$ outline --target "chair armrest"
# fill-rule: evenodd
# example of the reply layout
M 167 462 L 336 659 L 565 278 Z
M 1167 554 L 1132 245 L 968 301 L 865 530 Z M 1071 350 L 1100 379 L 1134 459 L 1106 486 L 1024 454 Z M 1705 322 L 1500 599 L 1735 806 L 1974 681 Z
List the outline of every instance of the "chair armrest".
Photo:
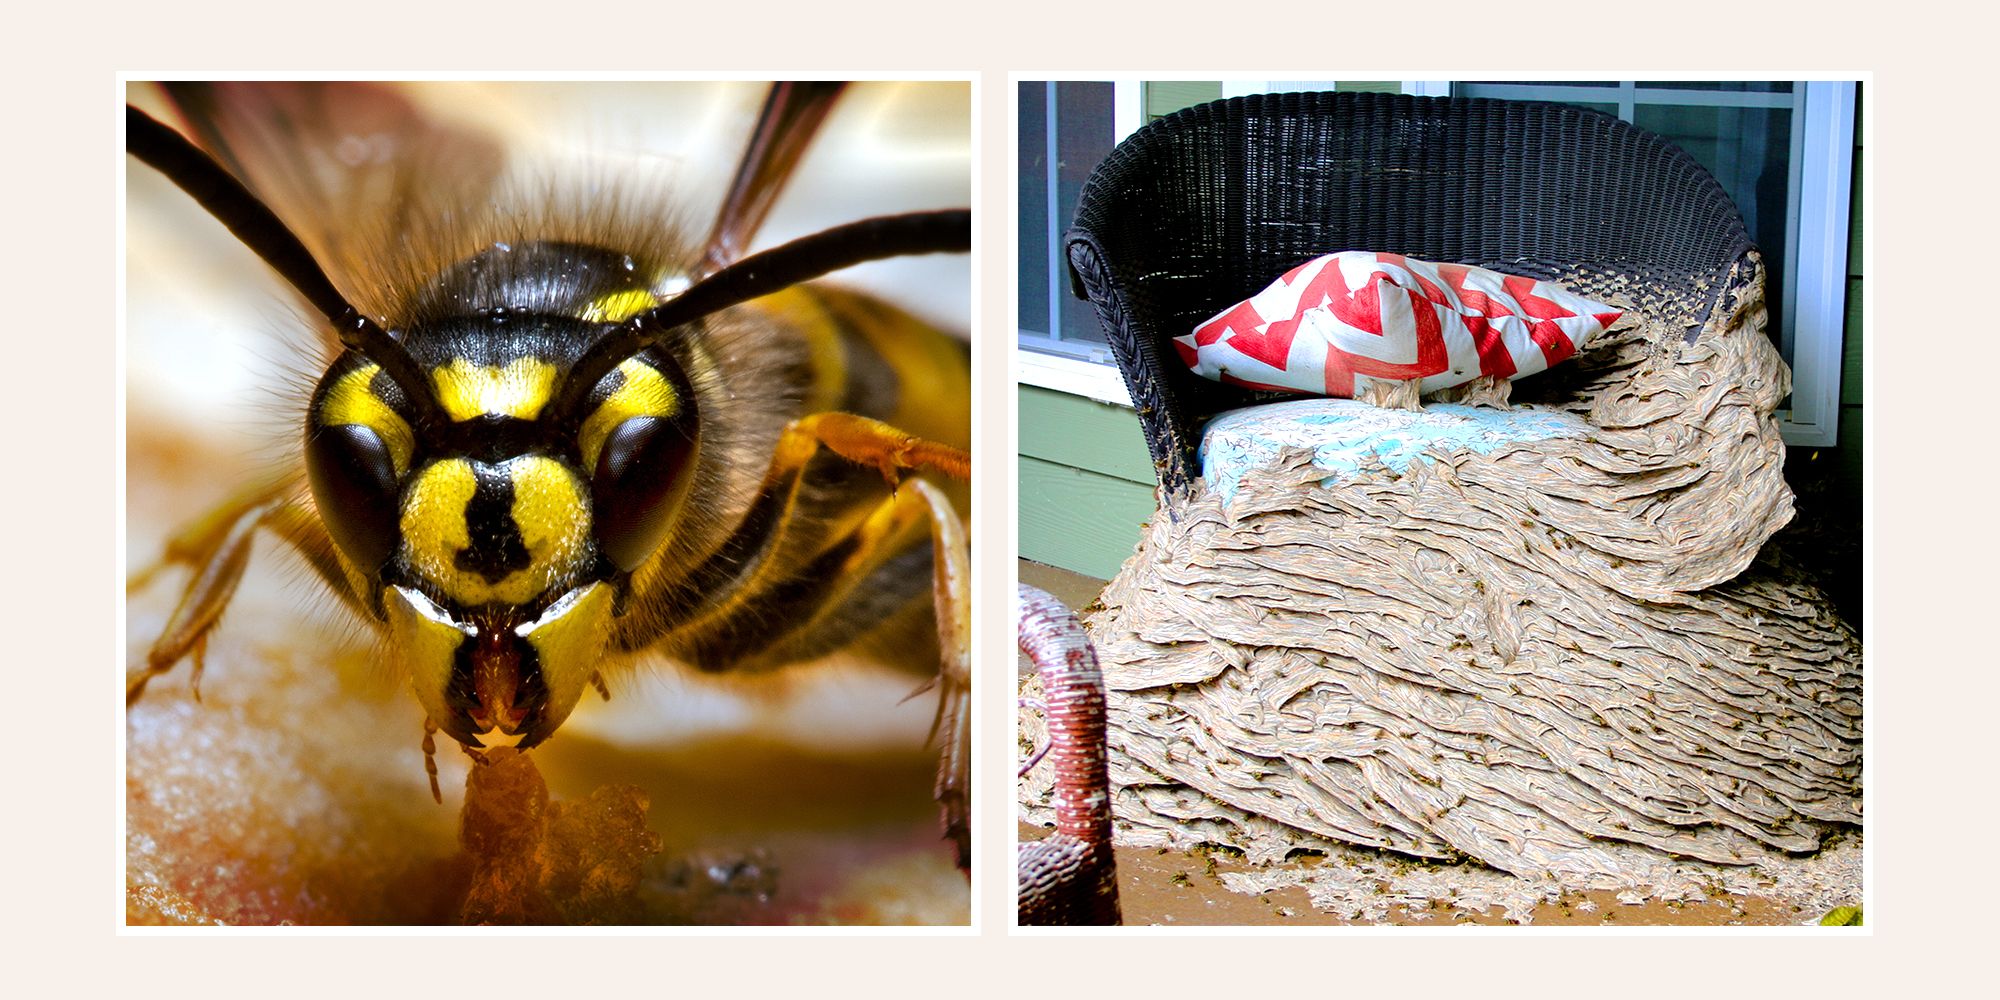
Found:
M 1157 481 L 1168 496 L 1183 495 L 1200 474 L 1198 455 L 1200 422 L 1183 401 L 1178 384 L 1190 377 L 1185 367 L 1166 353 L 1172 334 L 1163 336 L 1129 307 L 1127 295 L 1106 263 L 1102 251 L 1088 235 L 1074 230 L 1065 238 L 1069 272 L 1077 296 L 1091 302 L 1134 405 L 1153 461 Z

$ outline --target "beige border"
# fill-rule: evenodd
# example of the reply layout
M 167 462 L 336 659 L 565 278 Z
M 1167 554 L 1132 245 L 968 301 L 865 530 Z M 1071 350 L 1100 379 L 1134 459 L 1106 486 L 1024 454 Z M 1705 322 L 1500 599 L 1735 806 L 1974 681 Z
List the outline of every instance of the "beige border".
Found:
M 1870 995 L 1877 986 L 1945 985 L 1986 963 L 1982 832 L 1994 828 L 1991 727 L 1978 717 L 1995 699 L 1984 561 L 1992 554 L 1990 408 L 1930 373 L 1963 371 L 1990 338 L 1953 305 L 1984 301 L 1982 277 L 1960 294 L 1952 266 L 1981 268 L 1965 237 L 1984 230 L 1992 143 L 1980 112 L 1983 31 L 1919 5 L 1848 12 L 1823 3 L 1735 6 L 1719 17 L 1693 8 L 1571 5 L 1571 21 L 1554 10 L 1441 4 L 1310 14 L 1163 0 L 1140 12 L 1103 5 L 808 4 L 797 0 L 715 5 L 493 3 L 476 7 L 355 2 L 330 13 L 237 1 L 146 5 L 125 13 L 88 4 L 34 5 L 9 15 L 8 123 L 10 323 L 8 619 L 13 625 L 8 741 L 16 766 L 9 811 L 9 982 L 82 994 L 340 996 L 437 991 L 600 997 L 637 990 L 665 994 L 1025 995 L 1049 986 L 1225 996 L 1287 989 L 1344 996 L 1469 984 L 1480 994 Z M 646 939 L 297 938 L 200 940 L 117 938 L 101 872 L 118 854 L 106 707 L 115 705 L 110 596 L 122 575 L 107 528 L 116 524 L 113 254 L 118 68 L 674 65 L 759 71 L 772 66 L 966 68 L 985 74 L 977 97 L 987 168 L 979 178 L 986 283 L 979 328 L 1007 331 L 1012 299 L 994 267 L 1008 258 L 1007 71 L 1027 67 L 1328 64 L 1350 78 L 1392 78 L 1414 56 L 1440 66 L 1565 64 L 1613 75 L 1634 60 L 1781 76 L 1803 66 L 1874 70 L 1865 98 L 1866 185 L 1884 196 L 1868 217 L 1870 513 L 1870 593 L 1872 845 L 1879 854 L 1875 935 L 1834 939 L 1584 939 L 1513 933 L 1468 939 L 1344 938 L 1281 942 L 1007 938 L 1008 887 L 987 886 L 979 939 Z M 1011 387 L 1004 342 L 984 336 L 976 346 L 983 387 L 977 442 L 981 511 L 1009 510 Z M 1005 518 L 982 516 L 977 534 L 980 654 L 1008 657 L 1006 612 L 986 595 L 1007 593 L 1012 542 Z M 981 862 L 1004 876 L 1010 837 L 990 829 L 1004 802 L 983 793 Z M 1005 732 L 1005 671 L 988 671 L 981 730 Z M 980 788 L 1005 788 L 1005 755 L 985 755 Z M 1873 321 L 1879 302 L 1911 317 L 1894 335 Z

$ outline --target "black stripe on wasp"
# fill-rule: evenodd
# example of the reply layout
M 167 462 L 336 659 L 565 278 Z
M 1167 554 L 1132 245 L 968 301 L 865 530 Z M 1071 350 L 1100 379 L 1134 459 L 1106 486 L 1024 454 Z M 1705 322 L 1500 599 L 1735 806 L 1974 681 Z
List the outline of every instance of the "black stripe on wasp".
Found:
M 256 627 L 232 610 L 256 537 L 275 538 L 376 642 L 369 661 L 415 695 L 425 723 L 469 748 L 542 745 L 590 692 L 627 688 L 630 662 L 667 659 L 704 671 L 750 674 L 852 648 L 924 680 L 936 691 L 937 798 L 958 864 L 968 858 L 965 484 L 970 424 L 966 347 L 880 298 L 810 279 L 866 259 L 966 249 L 970 214 L 939 210 L 866 219 L 746 255 L 829 114 L 856 101 L 835 84 L 772 86 L 707 224 L 675 226 L 687 211 L 656 178 L 515 179 L 492 137 L 402 89 L 380 85 L 190 84 L 168 86 L 158 114 L 128 117 L 128 150 L 175 181 L 296 291 L 321 358 L 292 406 L 289 461 L 164 534 L 162 559 L 131 574 L 132 592 L 178 591 L 179 602 L 128 672 L 128 704 L 168 671 L 185 670 L 197 694 L 210 647 Z M 145 732 L 134 726 L 128 752 L 138 755 Z

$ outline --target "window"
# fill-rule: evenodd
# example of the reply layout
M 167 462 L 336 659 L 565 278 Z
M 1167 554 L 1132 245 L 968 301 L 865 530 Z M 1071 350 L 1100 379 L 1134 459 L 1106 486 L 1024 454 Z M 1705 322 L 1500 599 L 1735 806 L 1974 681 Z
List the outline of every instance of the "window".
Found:
M 1018 328 L 1017 381 L 1128 406 L 1131 402 L 1089 303 L 1069 295 L 1068 274 L 1060 240 L 1074 214 L 1084 182 L 1114 145 L 1146 122 L 1184 107 L 1225 97 L 1227 86 L 1219 82 L 1166 82 L 1022 81 L 1017 83 L 1018 188 L 1017 307 Z
M 1128 129 L 1117 128 L 1118 86 L 1108 82 L 1018 82 L 1017 86 L 1018 207 L 1017 286 L 1018 379 L 1032 384 L 1125 405 L 1130 402 L 1090 305 L 1070 295 L 1060 239 L 1074 213 L 1084 181 Z
M 1452 95 L 1564 101 L 1603 110 L 1671 139 L 1711 171 L 1737 204 L 1767 260 L 1773 332 L 1794 372 L 1794 393 L 1780 416 L 1788 444 L 1832 446 L 1838 418 L 1856 84 L 1849 82 L 1734 81 L 1676 82 L 1425 82 L 1338 85 L 1338 89 L 1377 89 L 1432 96 Z M 1213 83 L 1019 82 L 1020 120 L 1019 381 L 1130 405 L 1088 305 L 1069 296 L 1060 242 L 1084 180 L 1115 142 L 1155 116 L 1200 100 L 1258 92 L 1337 89 L 1331 81 L 1224 81 Z
M 1608 112 L 1673 141 L 1711 172 L 1737 206 L 1765 258 L 1771 327 L 1794 377 L 1794 392 L 1780 416 L 1788 444 L 1829 446 L 1835 443 L 1846 288 L 1848 231 L 1856 85 L 1850 82 L 1732 81 L 1625 81 L 1581 83 L 1506 82 L 1450 84 L 1452 95 L 1571 103 Z

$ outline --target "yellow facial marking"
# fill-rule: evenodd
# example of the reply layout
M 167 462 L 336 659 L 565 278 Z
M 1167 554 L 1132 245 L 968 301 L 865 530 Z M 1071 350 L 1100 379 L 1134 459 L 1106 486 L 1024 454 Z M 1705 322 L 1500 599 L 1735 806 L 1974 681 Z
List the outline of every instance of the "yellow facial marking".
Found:
M 628 359 L 617 368 L 623 376 L 623 384 L 586 418 L 579 432 L 579 444 L 585 469 L 595 469 L 599 454 L 606 439 L 617 426 L 627 419 L 638 416 L 670 417 L 679 412 L 680 401 L 672 385 L 653 367 L 636 359 Z
M 553 365 L 532 357 L 520 357 L 504 367 L 477 365 L 460 358 L 433 370 L 432 375 L 441 407 L 456 422 L 488 414 L 496 414 L 532 420 L 551 399 L 557 372 Z
M 536 651 L 548 697 L 545 710 L 553 721 L 545 720 L 545 725 L 559 725 L 577 703 L 594 673 L 598 672 L 611 630 L 612 589 L 599 582 L 569 595 L 547 610 L 541 619 L 516 630 Z
M 532 601 L 556 586 L 565 586 L 586 568 L 590 554 L 590 512 L 586 487 L 560 463 L 543 456 L 525 456 L 502 463 L 514 493 L 510 514 L 528 558 L 525 566 L 496 581 L 459 566 L 459 553 L 472 545 L 468 509 L 479 487 L 478 478 L 467 460 L 451 459 L 433 463 L 418 474 L 406 495 L 400 519 L 403 553 L 412 570 L 461 605 L 520 604 Z
M 370 389 L 370 384 L 380 367 L 370 363 L 361 365 L 340 378 L 324 395 L 319 417 L 319 425 L 328 427 L 358 425 L 370 428 L 381 438 L 390 453 L 398 477 L 406 471 L 414 448 L 414 437 L 410 427 L 393 409 Z
M 470 538 L 465 511 L 476 490 L 478 481 L 468 461 L 453 459 L 433 463 L 416 476 L 406 494 L 400 517 L 403 551 L 417 575 L 443 585 L 452 596 L 464 599 L 454 581 L 464 575 L 477 582 L 477 575 L 464 574 L 455 567 L 455 554 L 468 546 Z
M 586 322 L 599 323 L 621 323 L 657 305 L 659 301 L 653 294 L 643 289 L 632 289 L 609 293 L 594 300 L 585 306 L 579 318 Z
M 589 496 L 582 483 L 562 465 L 546 457 L 530 456 L 507 463 L 514 490 L 513 516 L 532 561 L 529 569 L 519 574 L 539 577 L 538 588 L 529 597 L 539 595 L 546 586 L 583 568 L 588 551 L 591 527 Z
M 416 697 L 434 719 L 448 718 L 451 710 L 445 696 L 457 650 L 470 633 L 464 628 L 454 624 L 421 593 L 390 587 L 383 590 L 383 603 L 388 619 L 392 661 L 407 673 Z

